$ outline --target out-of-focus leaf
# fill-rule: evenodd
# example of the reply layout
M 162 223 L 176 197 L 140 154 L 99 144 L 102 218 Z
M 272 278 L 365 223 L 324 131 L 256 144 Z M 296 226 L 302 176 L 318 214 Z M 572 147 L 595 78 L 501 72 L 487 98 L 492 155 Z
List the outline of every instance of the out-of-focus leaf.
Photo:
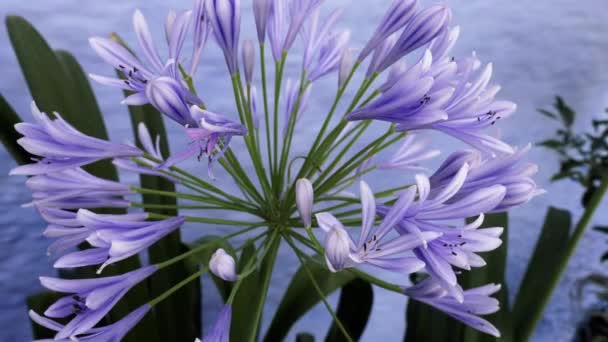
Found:
M 259 269 L 244 279 L 235 297 L 233 308 L 233 312 L 231 330 L 231 341 L 235 341 L 252 342 L 257 340 L 263 308 L 266 299 L 267 291 L 279 246 L 281 239 L 276 239 L 266 248 L 271 248 L 261 262 Z M 240 270 L 251 258 L 255 257 L 255 247 L 251 244 L 243 250 L 240 261 Z
M 543 141 L 537 144 L 540 146 L 542 146 L 547 148 L 556 149 L 561 147 L 565 145 L 561 142 L 562 141 L 551 139 Z
M 551 112 L 544 109 L 537 109 L 539 113 L 540 113 L 550 118 L 558 120 L 556 119 L 558 119 L 557 115 Z
M 31 156 L 16 142 L 22 136 L 14 129 L 14 125 L 22 121 L 3 96 L 0 93 L 0 128 L 0 141 L 13 158 L 18 164 L 25 164 L 30 162 Z
M 356 341 L 360 339 L 365 329 L 372 309 L 373 301 L 373 290 L 371 284 L 358 278 L 355 278 L 344 286 L 342 288 L 336 312 L 338 318 L 352 338 Z M 346 341 L 345 337 L 335 322 L 333 322 L 325 340 L 334 342 L 341 341 Z
M 558 111 L 562 120 L 567 127 L 571 127 L 574 122 L 574 121 L 576 114 L 572 108 L 568 106 L 560 96 L 557 96 L 556 99 L 555 107 Z
M 303 265 L 298 270 L 293 277 L 281 301 L 270 326 L 264 339 L 265 342 L 279 341 L 283 340 L 293 325 L 307 312 L 320 302 L 321 300 L 312 283 Z M 310 260 L 306 265 L 314 277 L 326 297 L 334 291 L 340 288 L 355 278 L 355 275 L 349 272 L 345 272 L 331 273 L 324 265 L 324 264 L 314 260 Z
M 597 226 L 593 228 L 595 230 L 603 233 L 608 234 L 608 226 Z
M 528 333 L 537 323 L 551 295 L 553 289 L 545 285 L 552 283 L 551 279 L 560 275 L 557 269 L 559 263 L 555 261 L 562 257 L 560 252 L 565 250 L 569 239 L 571 224 L 571 214 L 567 211 L 551 207 L 548 211 L 540 236 L 516 297 L 513 307 L 513 326 L 516 341 L 522 340 L 522 334 Z
M 308 333 L 298 333 L 296 337 L 296 342 L 314 342 L 315 340 L 314 336 L 312 334 Z

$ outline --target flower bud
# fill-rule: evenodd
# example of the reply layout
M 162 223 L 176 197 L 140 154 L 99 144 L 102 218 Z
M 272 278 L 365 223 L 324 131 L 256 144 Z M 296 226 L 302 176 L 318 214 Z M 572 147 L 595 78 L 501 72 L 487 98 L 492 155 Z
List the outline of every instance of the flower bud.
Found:
M 205 2 L 205 11 L 207 14 L 217 43 L 223 51 L 227 66 L 231 75 L 235 75 L 238 70 L 238 45 L 240 30 L 240 0 L 209 0 Z
M 296 204 L 303 224 L 307 227 L 311 226 L 311 220 L 314 197 L 314 192 L 312 184 L 308 179 L 303 178 L 296 181 Z
M 327 265 L 331 272 L 336 272 L 345 268 L 349 259 L 350 249 L 350 238 L 347 232 L 341 226 L 333 226 L 331 230 L 327 233 L 325 241 L 325 256 Z
M 245 40 L 242 47 L 242 59 L 245 77 L 247 84 L 252 84 L 253 71 L 255 60 L 255 54 L 253 42 L 250 40 Z
M 191 124 L 193 123 L 190 115 L 189 106 L 186 100 L 186 91 L 178 81 L 170 77 L 163 76 L 150 81 L 146 88 L 146 96 L 155 108 L 177 122 L 182 125 Z
M 224 249 L 219 248 L 212 256 L 209 262 L 209 267 L 212 273 L 218 277 L 226 281 L 235 281 L 237 277 L 234 258 L 230 255 L 226 253 Z
M 253 0 L 253 7 L 258 38 L 260 44 L 264 43 L 266 34 L 266 25 L 268 18 L 269 14 L 270 6 L 271 5 L 270 0 Z
M 346 48 L 343 52 L 339 65 L 339 70 L 338 87 L 341 88 L 345 83 L 348 77 L 352 70 L 354 62 L 353 59 L 353 54 L 351 49 Z

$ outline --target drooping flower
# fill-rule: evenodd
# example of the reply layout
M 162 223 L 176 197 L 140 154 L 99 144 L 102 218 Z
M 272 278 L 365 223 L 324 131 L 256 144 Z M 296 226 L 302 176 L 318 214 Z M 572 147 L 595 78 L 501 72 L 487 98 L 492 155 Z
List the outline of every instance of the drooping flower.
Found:
M 45 316 L 52 318 L 62 318 L 75 315 L 68 323 L 60 329 L 55 337 L 56 340 L 71 338 L 75 338 L 79 335 L 89 332 L 114 306 L 131 288 L 154 273 L 158 269 L 152 265 L 117 276 L 87 279 L 63 279 L 47 277 L 40 277 L 41 284 L 52 291 L 70 294 L 59 299 L 44 312 Z
M 231 75 L 237 74 L 238 68 L 238 52 L 239 46 L 240 24 L 241 19 L 240 14 L 240 0 L 207 0 L 205 3 L 205 8 L 211 24 L 216 41 L 219 46 L 222 50 L 225 58 L 226 64 Z
M 272 0 L 253 0 L 253 8 L 256 26 L 258 39 L 259 43 L 262 44 L 265 42 L 266 34 L 266 28 L 270 9 Z
M 102 327 L 92 328 L 85 332 L 83 332 L 77 338 L 78 341 L 91 341 L 89 342 L 106 341 L 117 342 L 122 340 L 127 333 L 135 326 L 139 323 L 144 316 L 148 313 L 152 306 L 145 304 L 113 324 Z M 47 318 L 38 314 L 31 309 L 28 314 L 33 321 L 42 326 L 53 331 L 61 332 L 65 327 L 65 326 L 53 320 Z M 73 342 L 76 337 L 72 338 L 66 338 L 56 338 L 52 340 L 37 340 L 37 342 L 48 342 L 52 341 L 61 342 Z
M 176 164 L 198 154 L 200 156 L 205 155 L 208 160 L 208 171 L 211 178 L 213 178 L 212 171 L 212 166 L 213 162 L 221 157 L 228 147 L 233 136 L 244 136 L 248 133 L 247 128 L 235 121 L 231 120 L 224 116 L 201 109 L 194 105 L 191 109 L 191 114 L 197 125 L 193 127 L 185 127 L 186 134 L 192 142 L 191 146 L 184 151 L 170 157 L 162 164 L 157 168 L 162 169 Z
M 451 11 L 446 5 L 435 5 L 423 10 L 418 13 L 410 20 L 392 49 L 388 53 L 380 65 L 379 63 L 378 71 L 382 71 L 386 69 L 402 58 L 402 57 L 432 41 L 436 37 L 445 30 L 451 19 Z
M 202 342 L 229 342 L 230 340 L 231 311 L 231 305 L 227 304 L 222 308 L 216 321 L 210 333 L 203 338 Z
M 328 212 L 316 214 L 318 225 L 328 234 L 333 233 L 326 241 L 326 261 L 331 265 L 330 269 L 337 270 L 347 267 L 352 267 L 358 264 L 367 263 L 385 269 L 406 274 L 418 271 L 424 267 L 424 263 L 415 257 L 402 255 L 421 245 L 426 241 L 431 241 L 442 235 L 438 232 L 421 232 L 421 234 L 405 234 L 387 241 L 383 241 L 403 217 L 414 200 L 415 190 L 411 188 L 403 192 L 398 200 L 389 210 L 381 224 L 377 229 L 373 229 L 376 215 L 376 203 L 373 193 L 367 184 L 362 181 L 361 186 L 362 220 L 362 228 L 357 242 L 351 239 L 338 219 Z M 346 236 L 348 238 L 350 250 L 348 254 L 348 260 L 345 260 L 345 247 Z
M 80 223 L 92 232 L 86 239 L 89 244 L 95 248 L 69 253 L 60 258 L 55 262 L 54 267 L 59 268 L 67 268 L 101 264 L 99 272 L 109 265 L 139 253 L 178 228 L 186 221 L 183 217 L 174 217 L 159 221 L 150 222 L 141 220 L 135 220 L 131 217 L 125 217 L 121 215 L 104 215 L 96 214 L 87 210 L 82 209 L 78 211 L 77 218 Z
M 89 40 L 91 46 L 98 56 L 123 74 L 125 79 L 95 75 L 89 75 L 94 80 L 105 85 L 118 87 L 135 93 L 124 99 L 123 104 L 134 105 L 142 105 L 149 102 L 146 92 L 146 87 L 150 81 L 160 76 L 165 76 L 180 79 L 178 67 L 183 43 L 190 24 L 192 12 L 188 11 L 175 16 L 173 20 L 167 22 L 171 25 L 165 28 L 169 36 L 169 50 L 168 57 L 164 62 L 161 58 L 155 44 L 144 16 L 138 9 L 133 16 L 133 24 L 137 39 L 147 63 L 143 63 L 128 50 L 119 43 L 111 39 L 98 37 L 94 37 Z
M 301 220 L 305 227 L 311 226 L 311 223 L 314 198 L 314 192 L 312 184 L 307 178 L 297 179 L 296 186 L 296 204 Z
M 255 52 L 252 40 L 245 40 L 243 44 L 242 50 L 243 58 L 242 56 L 243 61 L 243 65 L 246 83 L 250 86 L 252 84 L 254 64 L 255 62 Z
M 211 28 L 209 20 L 205 11 L 205 0 L 196 0 L 195 4 L 194 15 L 195 16 L 194 21 L 194 47 L 192 59 L 191 58 L 190 76 L 194 76 L 199 66 L 202 53 L 206 45 Z M 168 28 L 170 25 L 167 25 Z
M 495 298 L 489 297 L 500 290 L 501 286 L 496 284 L 491 284 L 466 290 L 464 290 L 463 300 L 459 301 L 449 295 L 432 277 L 429 277 L 413 286 L 405 289 L 405 294 L 416 300 L 423 302 L 435 308 L 473 328 L 499 338 L 501 333 L 488 321 L 479 317 L 497 312 L 500 308 L 500 303 Z
M 383 169 L 415 170 L 424 170 L 419 163 L 434 158 L 440 154 L 440 150 L 432 150 L 428 148 L 428 141 L 421 140 L 414 134 L 410 134 L 405 137 L 401 146 L 393 155 L 389 160 L 378 164 L 378 168 Z
M 25 184 L 31 190 L 33 199 L 30 203 L 24 205 L 24 207 L 32 206 L 64 209 L 95 208 L 128 207 L 129 202 L 122 197 L 133 193 L 128 186 L 121 183 L 100 178 L 92 175 L 80 168 L 74 168 L 46 174 L 37 175 L 28 179 Z
M 237 280 L 238 276 L 236 270 L 235 262 L 234 258 L 230 255 L 223 249 L 219 247 L 214 253 L 211 257 L 209 263 L 209 268 L 212 273 L 216 276 L 226 281 L 233 282 Z
M 372 36 L 360 53 L 357 61 L 362 61 L 391 35 L 399 30 L 409 22 L 417 12 L 418 3 L 417 0 L 394 0 L 393 2 L 386 12 Z
M 498 184 L 506 187 L 506 193 L 503 199 L 492 211 L 499 212 L 524 204 L 536 196 L 545 192 L 539 188 L 531 177 L 539 171 L 537 164 L 521 162 L 530 149 L 529 145 L 512 154 L 501 155 L 494 157 L 482 156 L 478 151 L 465 151 L 453 153 L 437 170 L 429 179 L 435 192 L 445 187 L 457 168 L 468 162 L 470 170 L 463 185 L 453 199 L 458 199 L 482 188 Z
M 54 113 L 56 118 L 52 119 L 44 113 L 40 112 L 33 102 L 31 108 L 36 123 L 19 123 L 15 125 L 15 129 L 24 136 L 17 141 L 25 150 L 34 155 L 43 157 L 34 164 L 29 164 L 17 167 L 10 171 L 10 175 L 38 175 L 61 171 L 90 164 L 103 159 L 140 156 L 142 152 L 137 148 L 126 145 L 113 143 L 85 135 L 77 130 L 63 119 L 58 113 Z
M 172 77 L 162 76 L 149 82 L 145 92 L 147 98 L 152 105 L 162 113 L 166 115 L 181 125 L 195 125 L 195 122 L 190 113 L 189 109 L 191 104 L 200 104 L 201 102 L 189 96 L 192 94 L 178 81 Z

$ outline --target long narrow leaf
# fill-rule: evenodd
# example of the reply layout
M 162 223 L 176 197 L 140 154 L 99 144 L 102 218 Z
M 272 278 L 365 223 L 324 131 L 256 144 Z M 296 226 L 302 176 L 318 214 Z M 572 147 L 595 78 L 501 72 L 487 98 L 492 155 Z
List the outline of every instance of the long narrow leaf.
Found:
M 0 128 L 0 141 L 13 158 L 18 164 L 25 164 L 29 162 L 31 157 L 16 141 L 21 137 L 14 129 L 14 125 L 22 121 L 17 114 L 1 94 L 0 95 Z
M 365 329 L 372 309 L 373 301 L 373 290 L 371 284 L 359 278 L 355 278 L 344 286 L 341 291 L 338 307 L 336 313 L 338 318 L 342 323 L 351 337 L 356 341 L 360 339 Z M 344 336 L 335 322 L 333 322 L 326 339 L 329 342 L 345 341 Z

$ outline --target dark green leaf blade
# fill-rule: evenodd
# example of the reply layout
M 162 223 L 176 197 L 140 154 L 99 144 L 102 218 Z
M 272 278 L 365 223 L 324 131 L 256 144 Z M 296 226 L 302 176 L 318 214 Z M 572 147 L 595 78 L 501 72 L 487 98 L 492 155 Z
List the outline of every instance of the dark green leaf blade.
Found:
M 296 342 L 314 342 L 315 340 L 314 336 L 312 334 L 308 333 L 298 333 L 296 336 Z
M 344 286 L 341 291 L 340 297 L 336 314 L 338 318 L 350 336 L 356 341 L 360 340 L 368 321 L 372 309 L 373 301 L 373 290 L 371 284 L 359 278 L 355 278 Z M 346 341 L 345 337 L 335 322 L 333 322 L 327 335 L 326 340 L 331 342 Z
M 0 141 L 16 162 L 21 165 L 26 164 L 30 162 L 31 155 L 20 146 L 16 141 L 22 136 L 14 129 L 14 125 L 22 121 L 20 118 L 1 94 L 0 95 L 0 128 Z
M 519 333 L 524 334 L 535 326 L 553 290 L 545 285 L 552 282 L 548 279 L 558 276 L 556 260 L 560 259 L 560 251 L 564 251 L 569 239 L 571 224 L 571 214 L 567 211 L 551 207 L 548 211 L 540 236 L 536 244 L 535 249 L 522 281 L 513 306 L 513 329 L 516 334 L 515 340 L 521 340 Z
M 288 288 L 284 294 L 270 326 L 264 339 L 265 342 L 279 341 L 283 340 L 287 335 L 292 326 L 308 311 L 321 301 L 308 276 L 303 266 L 298 269 L 293 277 Z M 344 272 L 332 273 L 320 262 L 310 260 L 306 265 L 311 272 L 326 296 L 343 286 L 354 279 L 356 276 L 349 272 Z

